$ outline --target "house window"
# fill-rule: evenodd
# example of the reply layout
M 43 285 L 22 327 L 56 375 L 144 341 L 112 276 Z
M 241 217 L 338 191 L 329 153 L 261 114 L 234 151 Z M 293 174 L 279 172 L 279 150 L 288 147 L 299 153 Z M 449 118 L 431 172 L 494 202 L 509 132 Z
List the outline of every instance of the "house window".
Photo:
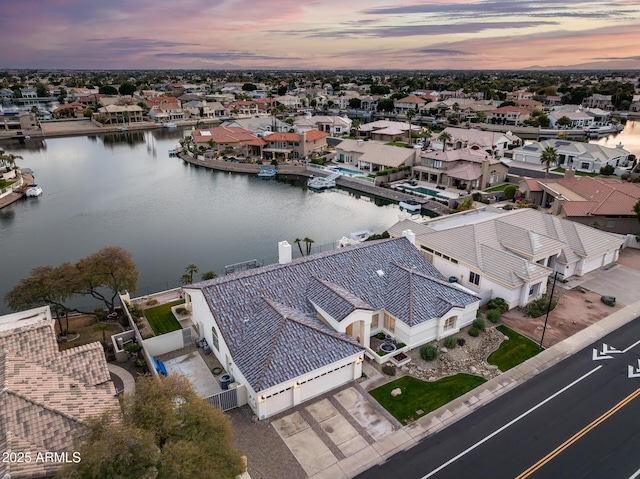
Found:
M 457 316 L 448 317 L 445 321 L 443 330 L 446 331 L 452 329 L 456 327 Z
M 479 285 L 480 278 L 479 274 L 472 272 L 470 272 L 469 282 L 476 285 Z
M 582 162 L 580 168 L 583 169 L 588 169 L 590 168 L 590 164 L 587 162 Z
M 440 160 L 433 160 L 433 168 L 441 168 L 442 166 L 442 161 Z
M 379 326 L 379 314 L 374 314 L 372 317 L 371 330 L 374 330 L 378 328 Z
M 215 349 L 219 351 L 219 342 L 217 332 L 215 328 L 216 327 L 212 327 L 212 337 L 213 345 L 215 348 Z
M 384 315 L 384 328 L 390 332 L 394 333 L 395 329 L 395 318 L 385 312 Z

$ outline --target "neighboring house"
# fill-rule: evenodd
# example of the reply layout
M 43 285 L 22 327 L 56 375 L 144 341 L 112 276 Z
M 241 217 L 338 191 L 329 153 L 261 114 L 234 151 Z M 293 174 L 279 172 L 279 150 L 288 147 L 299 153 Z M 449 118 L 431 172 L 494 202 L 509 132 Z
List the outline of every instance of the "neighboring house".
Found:
M 612 96 L 610 95 L 593 94 L 592 96 L 585 98 L 582 102 L 582 106 L 586 108 L 599 108 L 605 110 L 611 111 L 615 109 L 615 108 L 612 102 Z
M 543 193 L 541 204 L 550 204 L 552 213 L 564 218 L 614 233 L 640 235 L 640 223 L 633 207 L 640 199 L 640 185 L 609 178 L 594 178 L 586 176 L 578 176 L 570 178 L 536 180 Z
M 313 116 L 300 118 L 295 121 L 294 126 L 297 131 L 307 131 L 315 129 L 326 132 L 331 136 L 336 136 L 349 135 L 351 128 L 352 120 L 346 117 L 338 116 Z
M 575 170 L 593 173 L 598 173 L 603 166 L 608 165 L 615 167 L 628 166 L 630 153 L 620 145 L 615 148 L 611 148 L 596 144 L 555 139 L 532 143 L 512 150 L 512 160 L 521 161 L 540 165 L 540 159 L 543 151 L 549 146 L 555 148 L 558 155 L 557 166 L 565 168 L 572 166 Z
M 283 105 L 288 109 L 292 109 L 297 110 L 302 108 L 302 103 L 300 98 L 296 96 L 288 95 L 280 96 L 275 97 L 276 102 Z
M 108 125 L 134 123 L 143 121 L 143 111 L 141 107 L 137 105 L 108 105 L 98 109 L 97 111 L 93 113 L 92 118 L 97 121 L 100 119 L 104 119 L 103 124 Z
M 255 136 L 262 137 L 274 131 L 281 132 L 287 132 L 291 129 L 290 125 L 272 116 L 256 116 L 248 118 L 243 118 L 231 119 L 224 122 L 223 126 L 239 127 L 251 131 Z
M 556 270 L 561 278 L 580 276 L 616 261 L 624 241 L 621 237 L 529 208 L 506 211 L 491 207 L 483 207 L 478 209 L 430 220 L 418 225 L 410 220 L 401 221 L 389 229 L 390 236 L 397 237 L 408 228 L 416 232 L 416 243 L 426 257 L 446 277 L 455 277 L 460 284 L 478 293 L 484 302 L 497 297 L 503 298 L 511 308 L 524 305 L 545 293 L 548 279 Z
M 0 131 L 21 130 L 27 130 L 34 129 L 38 127 L 37 119 L 35 114 L 29 111 L 9 109 L 0 109 Z
M 262 138 L 259 138 L 250 131 L 243 128 L 237 127 L 221 126 L 209 129 L 193 130 L 193 140 L 197 147 L 213 151 L 218 154 L 242 154 L 246 156 L 253 156 L 262 157 L 262 150 L 266 143 Z
M 76 102 L 67 103 L 60 106 L 53 110 L 53 115 L 55 118 L 70 117 L 82 118 L 86 110 L 86 106 L 81 103 L 76 101 Z
M 249 100 L 236 100 L 226 105 L 226 107 L 231 113 L 235 115 L 248 116 L 253 116 L 259 113 L 258 105 L 255 101 Z
M 552 128 L 560 127 L 557 121 L 564 117 L 568 118 L 572 122 L 565 127 L 570 129 L 575 128 L 587 128 L 595 125 L 595 118 L 582 110 L 574 111 L 565 111 L 562 110 L 558 111 L 552 111 L 548 113 L 549 125 Z
M 32 99 L 37 98 L 37 93 L 36 89 L 30 88 L 21 88 L 20 90 L 22 98 L 27 99 Z
M 432 134 L 432 147 L 436 150 L 443 150 L 442 143 L 438 138 L 440 134 L 446 133 L 452 137 L 447 142 L 447 149 L 464 149 L 469 148 L 482 150 L 493 155 L 505 156 L 506 151 L 522 144 L 522 140 L 518 137 L 509 132 L 504 133 L 487 131 L 476 129 L 471 129 L 451 127 L 447 127 L 440 133 Z
M 336 152 L 334 157 L 334 161 L 345 164 L 346 166 L 352 165 L 359 169 L 373 173 L 377 171 L 404 166 L 413 166 L 418 160 L 419 150 L 411 148 L 404 148 L 386 145 L 381 142 L 358 140 L 344 139 L 336 147 Z
M 385 142 L 393 142 L 397 141 L 404 142 L 408 141 L 409 122 L 400 122 L 385 120 L 376 121 L 364 124 L 359 127 L 356 132 L 358 138 L 367 138 L 373 140 Z M 411 131 L 420 131 L 420 127 L 415 125 L 411 125 Z
M 409 110 L 413 109 L 416 114 L 418 113 L 420 109 L 424 106 L 426 102 L 424 98 L 417 96 L 408 96 L 394 101 L 394 109 L 397 114 L 406 115 Z
M 12 90 L 5 88 L 1 88 L 0 91 L 0 98 L 5 99 L 13 99 L 15 95 L 15 94 Z
M 163 123 L 186 119 L 188 117 L 188 113 L 184 111 L 178 99 L 174 97 L 163 96 L 144 100 L 144 104 L 149 108 L 148 115 L 151 120 L 158 123 Z
M 558 95 L 547 95 L 545 98 L 544 102 L 546 106 L 550 106 L 551 107 L 562 104 L 562 97 Z
M 327 149 L 327 141 L 328 133 L 317 130 L 311 130 L 298 133 L 277 132 L 265 134 L 264 138 L 266 145 L 263 151 L 266 158 L 304 158 L 315 152 L 318 153 Z
M 539 101 L 531 99 L 515 99 L 514 102 L 516 107 L 525 109 L 531 112 L 535 110 L 542 111 L 543 109 L 543 103 Z
M 406 232 L 407 238 L 370 242 L 291 260 L 291 245 L 284 241 L 279 244 L 280 264 L 267 266 L 184 287 L 192 317 L 226 371 L 248 390 L 248 404 L 260 419 L 267 418 L 361 377 L 364 356 L 379 357 L 370 347 L 370 337 L 379 332 L 389 335 L 411 348 L 455 333 L 475 319 L 478 306 L 478 298 L 463 288 L 450 283 L 425 259 L 411 242 L 412 232 Z
M 505 106 L 489 111 L 487 117 L 487 119 L 494 124 L 511 125 L 516 126 L 521 125 L 530 118 L 531 111 L 527 109 L 521 108 L 514 106 Z
M 220 102 L 209 102 L 205 100 L 192 100 L 183 104 L 183 108 L 192 118 L 200 118 L 213 119 L 221 117 L 228 117 L 230 113 L 228 109 L 223 106 Z
M 466 148 L 457 150 L 437 151 L 428 151 L 420 153 L 420 161 L 412 169 L 413 177 L 420 180 L 451 188 L 468 189 L 483 189 L 505 181 L 508 171 L 508 166 L 492 155 L 481 149 Z
M 108 369 L 102 345 L 98 342 L 59 351 L 52 317 L 49 307 L 41 307 L 26 311 L 0 316 L 0 451 L 29 454 L 31 461 L 0 461 L 0 477 L 15 479 L 51 478 L 65 462 L 37 460 L 39 454 L 47 452 L 62 454 L 67 453 L 70 461 L 78 450 L 77 440 L 86 433 L 85 424 L 88 419 L 107 410 L 119 407 L 116 391 Z

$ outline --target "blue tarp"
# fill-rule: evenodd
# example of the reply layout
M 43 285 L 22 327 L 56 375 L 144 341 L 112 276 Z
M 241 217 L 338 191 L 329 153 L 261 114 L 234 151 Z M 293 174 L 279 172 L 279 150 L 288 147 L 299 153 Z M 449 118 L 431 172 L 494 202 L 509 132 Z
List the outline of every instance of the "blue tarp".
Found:
M 165 367 L 162 361 L 158 360 L 154 357 L 152 357 L 152 360 L 154 367 L 158 373 L 163 375 L 166 376 L 167 372 Z

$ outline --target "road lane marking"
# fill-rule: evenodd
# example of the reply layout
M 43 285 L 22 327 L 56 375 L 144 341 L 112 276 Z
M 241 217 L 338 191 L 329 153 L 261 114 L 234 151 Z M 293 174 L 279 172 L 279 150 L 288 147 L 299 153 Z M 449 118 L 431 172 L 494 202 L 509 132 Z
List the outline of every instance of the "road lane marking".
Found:
M 634 347 L 638 345 L 639 343 L 640 345 L 640 340 L 638 341 L 627 348 L 623 350 L 623 353 L 625 353 L 632 349 Z
M 514 479 L 524 479 L 528 477 L 561 453 L 562 452 L 600 424 L 617 412 L 623 407 L 640 395 L 640 388 L 635 391 L 626 397 L 606 412 L 590 423 L 548 454 L 519 475 Z
M 636 471 L 629 479 L 635 479 L 640 476 L 640 469 Z
M 504 425 L 483 439 L 474 444 L 451 459 L 429 473 L 420 479 L 428 479 L 459 459 L 494 437 L 498 434 L 536 410 L 555 398 L 556 397 L 580 382 L 603 367 L 602 364 L 572 382 L 555 393 L 542 401 L 508 423 Z

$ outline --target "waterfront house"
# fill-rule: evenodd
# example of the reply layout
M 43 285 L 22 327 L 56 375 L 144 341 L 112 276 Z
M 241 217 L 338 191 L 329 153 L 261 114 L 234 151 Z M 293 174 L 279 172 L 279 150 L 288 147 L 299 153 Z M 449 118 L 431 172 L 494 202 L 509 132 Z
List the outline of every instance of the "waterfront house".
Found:
M 209 150 L 213 153 L 219 155 L 237 155 L 262 157 L 262 150 L 266 143 L 262 138 L 259 138 L 250 131 L 243 128 L 237 127 L 220 126 L 209 129 L 198 129 L 193 131 L 192 138 L 197 147 Z
M 221 117 L 228 117 L 230 113 L 228 109 L 223 106 L 220 102 L 209 102 L 205 100 L 196 100 L 194 99 L 183 103 L 183 108 L 192 118 L 213 119 Z
M 584 128 L 588 128 L 594 125 L 595 121 L 594 117 L 590 115 L 586 112 L 581 110 L 571 111 L 566 111 L 564 108 L 559 110 L 553 110 L 548 113 L 549 125 L 552 128 L 559 128 L 558 120 L 562 118 L 569 118 L 570 124 L 565 126 L 570 129 Z
M 272 132 L 287 132 L 291 129 L 290 125 L 272 116 L 254 116 L 247 118 L 235 118 L 224 121 L 223 126 L 238 127 L 251 131 L 255 136 L 262 137 Z
M 592 94 L 594 95 L 584 98 L 581 105 L 586 108 L 599 108 L 603 110 L 613 111 L 615 108 L 612 102 L 612 95 Z
M 548 278 L 557 270 L 560 279 L 583 275 L 616 261 L 624 241 L 621 237 L 597 229 L 529 208 L 507 211 L 490 206 L 429 220 L 420 224 L 404 219 L 388 230 L 392 237 L 399 237 L 408 227 L 416 233 L 416 244 L 429 261 L 445 276 L 455 280 L 481 297 L 483 304 L 491 299 L 499 297 L 504 299 L 510 307 L 522 306 L 546 293 Z
M 422 181 L 432 183 L 436 186 L 444 186 L 449 188 L 468 189 L 483 189 L 504 182 L 507 176 L 508 166 L 499 159 L 486 151 L 477 147 L 443 151 L 429 151 L 421 152 L 419 161 L 412 169 L 412 177 Z
M 594 178 L 586 176 L 575 176 L 566 178 L 533 180 L 541 190 L 542 196 L 538 204 L 549 205 L 553 214 L 590 226 L 595 226 L 601 230 L 614 233 L 640 235 L 640 223 L 633 207 L 640 199 L 640 186 L 635 183 L 623 182 L 614 178 Z
M 66 103 L 61 105 L 52 111 L 54 118 L 80 118 L 84 117 L 84 113 L 87 107 L 83 104 L 79 102 L 75 101 L 76 102 Z
M 571 166 L 577 171 L 593 173 L 599 173 L 601 168 L 606 165 L 617 167 L 628 166 L 629 152 L 619 145 L 615 148 L 611 148 L 596 144 L 577 142 L 559 139 L 553 139 L 532 143 L 512 150 L 512 157 L 514 161 L 522 161 L 539 165 L 542 152 L 549 146 L 556 149 L 558 156 L 557 167 L 567 168 Z
M 370 336 L 380 332 L 407 348 L 415 348 L 427 342 L 456 333 L 475 319 L 479 299 L 467 290 L 447 281 L 420 253 L 412 243 L 413 233 L 407 232 L 403 238 L 370 242 L 291 260 L 291 246 L 286 242 L 279 243 L 279 263 L 183 287 L 193 320 L 226 371 L 248 390 L 248 404 L 259 418 L 264 419 L 359 378 L 365 354 L 373 359 L 381 357 L 371 348 Z
M 497 124 L 518 126 L 521 125 L 530 118 L 531 112 L 529 109 L 521 108 L 514 106 L 505 106 L 494 109 L 488 112 L 487 119 L 490 123 Z
M 418 160 L 420 150 L 411 148 L 405 148 L 387 145 L 382 142 L 345 139 L 336 145 L 335 151 L 334 161 L 344 164 L 346 167 L 353 166 L 359 169 L 373 173 L 382 170 L 407 166 L 413 166 Z
M 314 153 L 320 153 L 327 149 L 327 138 L 330 134 L 317 130 L 311 130 L 298 133 L 274 132 L 265 134 L 263 138 L 267 145 L 263 150 L 266 158 L 304 158 Z
M 447 149 L 463 149 L 468 148 L 476 150 L 481 150 L 492 155 L 505 156 L 505 152 L 513 148 L 522 144 L 522 140 L 518 136 L 514 135 L 509 131 L 505 133 L 474 129 L 451 127 L 447 127 L 442 131 L 451 137 L 447 142 Z M 441 133 L 432 134 L 432 147 L 436 150 L 443 150 L 442 142 L 438 138 Z
M 402 115 L 406 115 L 411 108 L 417 114 L 420 109 L 424 106 L 426 102 L 424 98 L 417 96 L 408 96 L 403 98 L 395 100 L 394 103 L 394 109 L 395 113 Z
M 144 102 L 145 106 L 149 109 L 148 113 L 149 119 L 157 123 L 163 123 L 176 121 L 186 119 L 189 113 L 184 111 L 178 99 L 174 97 L 165 96 L 146 99 Z
M 359 138 L 365 138 L 378 141 L 387 142 L 409 142 L 409 137 L 408 130 L 410 129 L 408 122 L 401 122 L 385 120 L 380 120 L 368 123 L 367 123 L 360 126 L 356 131 L 356 136 Z M 411 125 L 411 131 L 421 131 L 420 127 L 415 125 Z
M 327 133 L 331 136 L 338 136 L 349 135 L 351 130 L 352 120 L 346 117 L 338 116 L 312 116 L 295 119 L 294 126 L 298 132 L 316 129 Z
M 92 116 L 92 119 L 106 125 L 124 125 L 129 123 L 142 122 L 143 120 L 143 111 L 141 107 L 137 105 L 108 105 L 98 109 Z
M 84 425 L 90 417 L 119 407 L 115 388 L 110 376 L 102 345 L 98 342 L 59 351 L 51 312 L 48 306 L 0 316 L 0 451 L 26 454 L 31 457 L 31 461 L 0 461 L 0 477 L 18 479 L 53 477 L 64 462 L 37 460 L 38 455 L 47 452 L 72 455 L 77 450 L 77 442 L 87 430 Z

